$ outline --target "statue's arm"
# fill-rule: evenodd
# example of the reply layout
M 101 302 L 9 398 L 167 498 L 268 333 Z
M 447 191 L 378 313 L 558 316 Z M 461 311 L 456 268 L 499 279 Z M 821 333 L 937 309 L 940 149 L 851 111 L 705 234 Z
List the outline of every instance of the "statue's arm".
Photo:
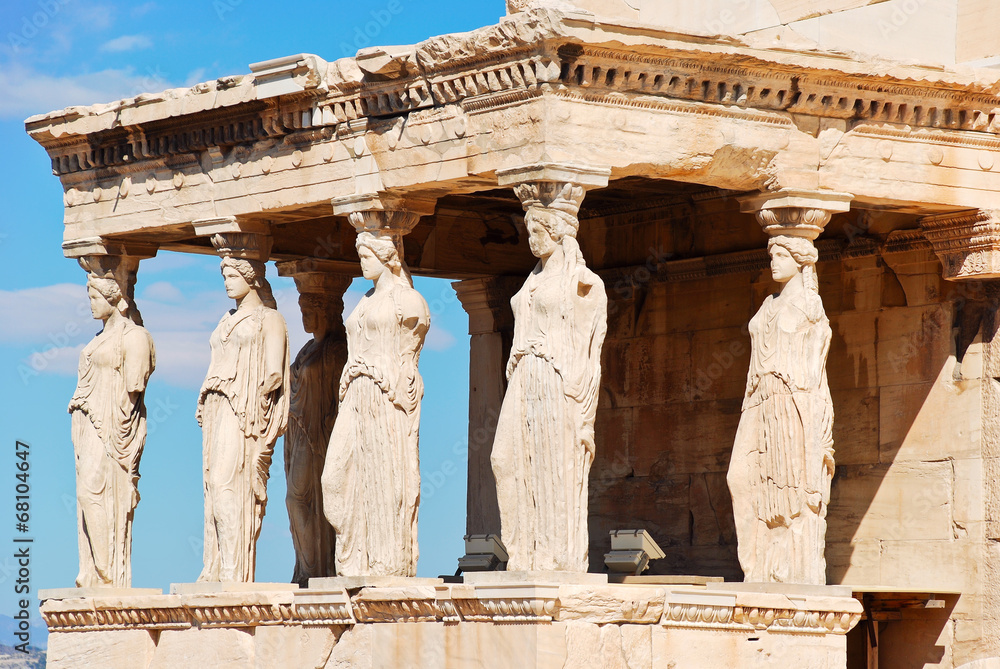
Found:
M 268 310 L 262 322 L 262 340 L 264 363 L 264 373 L 261 386 L 261 394 L 269 394 L 282 386 L 286 367 L 287 343 L 287 329 L 283 317 L 276 310 Z
M 126 390 L 134 404 L 138 395 L 144 391 L 149 377 L 153 371 L 155 363 L 153 343 L 149 334 L 145 329 L 135 328 L 123 336 L 123 371 Z

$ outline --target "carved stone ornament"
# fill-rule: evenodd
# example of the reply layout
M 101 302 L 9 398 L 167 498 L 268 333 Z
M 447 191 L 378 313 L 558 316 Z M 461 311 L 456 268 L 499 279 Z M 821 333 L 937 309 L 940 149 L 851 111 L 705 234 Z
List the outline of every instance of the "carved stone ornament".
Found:
M 250 582 L 254 580 L 256 546 L 267 501 L 267 484 L 275 440 L 285 432 L 289 401 L 289 356 L 286 327 L 266 279 L 264 262 L 245 257 L 259 253 L 269 242 L 244 233 L 215 233 L 211 240 L 224 256 L 221 265 L 227 295 L 236 301 L 237 308 L 226 313 L 211 336 L 211 362 L 199 394 L 196 417 L 203 430 L 203 453 L 205 505 L 204 567 L 198 581 Z
M 148 379 L 155 366 L 153 339 L 145 328 L 132 298 L 138 259 L 123 256 L 87 255 L 78 260 L 88 274 L 87 284 L 93 318 L 103 321 L 103 328 L 84 348 L 80 355 L 77 386 L 69 405 L 76 465 L 76 488 L 80 571 L 75 583 L 79 587 L 103 586 L 125 588 L 131 587 L 131 529 L 134 511 L 138 501 L 139 464 L 146 437 L 146 417 L 144 393 Z
M 417 525 L 420 486 L 419 463 L 419 423 L 423 384 L 418 369 L 419 357 L 431 319 L 425 299 L 413 287 L 409 271 L 403 259 L 401 236 L 416 223 L 416 215 L 401 211 L 355 211 L 348 214 L 358 230 L 357 245 L 363 276 L 375 283 L 345 322 L 348 358 L 341 377 L 339 391 L 340 406 L 330 439 L 322 479 L 324 510 L 337 535 L 336 568 L 338 576 L 415 576 L 418 556 Z
M 600 355 L 607 327 L 607 298 L 602 280 L 587 267 L 575 236 L 579 225 L 577 214 L 586 190 L 580 182 L 535 180 L 517 184 L 514 189 L 523 204 L 530 249 L 540 261 L 511 302 L 515 320 L 513 344 L 506 371 L 508 383 L 497 426 L 491 461 L 496 483 L 503 541 L 509 552 L 509 570 L 543 570 L 586 571 L 588 563 L 588 475 L 594 456 L 594 423 L 600 379 Z
M 809 238 L 780 234 L 769 241 L 771 277 L 781 285 L 779 292 L 769 296 L 750 322 L 751 356 L 743 407 L 727 478 L 732 500 L 738 543 L 738 557 L 747 582 L 826 584 L 825 542 L 827 509 L 834 470 L 833 407 L 825 370 L 832 332 L 819 295 L 815 266 L 819 254 Z
M 975 279 L 991 279 L 1000 277 L 1000 212 L 993 210 L 978 210 L 922 218 L 920 222 L 923 233 L 932 246 L 942 264 L 944 278 L 950 280 Z

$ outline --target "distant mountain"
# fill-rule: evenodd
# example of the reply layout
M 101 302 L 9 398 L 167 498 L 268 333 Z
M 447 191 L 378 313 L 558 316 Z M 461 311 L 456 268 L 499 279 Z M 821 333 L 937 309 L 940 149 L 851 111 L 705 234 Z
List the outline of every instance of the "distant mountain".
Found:
M 18 621 L 7 615 L 0 614 L 0 646 L 14 647 L 22 642 L 14 634 L 18 631 Z M 36 610 L 30 620 L 30 645 L 43 650 L 47 648 L 47 641 L 48 633 L 47 626 Z M 0 669 L 8 666 L 0 663 Z
M 16 650 L 9 646 L 0 644 L 0 669 L 44 669 L 46 662 L 46 651 L 34 647 L 30 648 L 30 652 L 26 654 Z

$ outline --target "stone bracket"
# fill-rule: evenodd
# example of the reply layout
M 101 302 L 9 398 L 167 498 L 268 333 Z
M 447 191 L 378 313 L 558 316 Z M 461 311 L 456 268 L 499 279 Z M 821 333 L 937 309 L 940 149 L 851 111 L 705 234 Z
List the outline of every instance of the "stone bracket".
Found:
M 607 167 L 594 167 L 571 163 L 562 163 L 544 162 L 503 169 L 497 171 L 498 184 L 502 187 L 507 186 L 515 186 L 523 183 L 543 181 L 572 183 L 585 189 L 602 188 L 608 186 L 611 170 Z
M 789 189 L 782 190 L 739 198 L 741 212 L 755 214 L 760 225 L 769 236 L 786 235 L 804 237 L 812 241 L 817 238 L 833 214 L 850 211 L 850 202 L 854 199 L 851 194 L 828 191 L 805 191 Z
M 930 243 L 941 262 L 943 277 L 948 280 L 956 281 L 972 279 L 992 279 L 1000 277 L 1000 210 L 975 210 L 970 211 L 925 217 L 919 220 L 924 236 Z
M 229 217 L 216 217 L 196 220 L 192 222 L 196 235 L 200 237 L 209 237 L 219 256 L 240 258 L 265 262 L 269 259 L 272 243 L 269 223 L 261 221 L 250 221 Z

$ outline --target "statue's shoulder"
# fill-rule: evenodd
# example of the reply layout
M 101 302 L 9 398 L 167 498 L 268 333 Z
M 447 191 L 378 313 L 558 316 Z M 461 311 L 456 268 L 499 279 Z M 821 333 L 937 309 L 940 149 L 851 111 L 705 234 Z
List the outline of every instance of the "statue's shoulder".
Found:
M 399 312 L 404 318 L 411 317 L 417 317 L 421 319 L 429 319 L 429 308 L 426 301 L 419 291 L 410 286 L 399 284 L 393 288 L 393 297 Z
M 124 325 L 123 336 L 126 346 L 133 348 L 141 348 L 153 349 L 153 338 L 147 329 L 140 325 L 136 324 L 130 320 L 126 320 Z

